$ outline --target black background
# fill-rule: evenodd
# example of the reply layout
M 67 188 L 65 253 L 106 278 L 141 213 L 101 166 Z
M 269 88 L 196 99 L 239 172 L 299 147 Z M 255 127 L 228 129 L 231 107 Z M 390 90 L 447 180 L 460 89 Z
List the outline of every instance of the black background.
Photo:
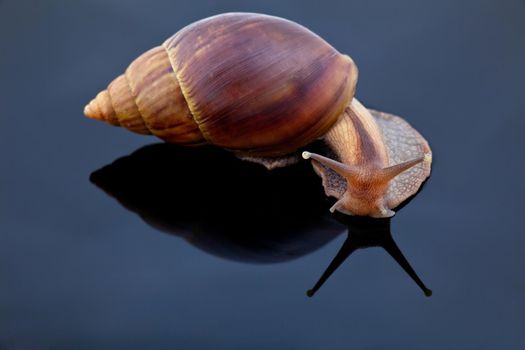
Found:
M 525 212 L 524 115 L 525 3 L 517 0 L 487 1 L 177 1 L 0 1 L 0 349 L 122 349 L 167 348 L 194 349 L 295 349 L 524 349 L 525 279 L 525 234 L 521 220 Z M 204 253 L 182 239 L 157 232 L 89 182 L 91 172 L 156 140 L 89 120 L 81 115 L 84 105 L 137 56 L 195 20 L 226 11 L 262 12 L 295 20 L 319 34 L 339 50 L 352 56 L 360 68 L 357 96 L 365 105 L 403 116 L 429 140 L 434 152 L 433 175 L 423 191 L 392 220 L 395 239 L 435 295 L 427 299 L 381 249 L 358 251 L 312 300 L 303 293 L 317 278 L 345 238 L 341 235 L 314 253 L 286 263 L 264 265 L 242 264 Z M 235 205 L 224 198 L 224 206 Z

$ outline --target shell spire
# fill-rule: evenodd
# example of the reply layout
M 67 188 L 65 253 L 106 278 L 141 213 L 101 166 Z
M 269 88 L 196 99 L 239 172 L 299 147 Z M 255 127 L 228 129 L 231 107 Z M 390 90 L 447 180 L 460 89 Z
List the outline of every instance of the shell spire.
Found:
M 98 120 L 103 121 L 115 126 L 121 126 L 133 132 L 141 134 L 152 134 L 145 123 L 143 115 L 140 112 L 130 87 L 129 82 L 125 74 L 119 76 L 110 83 L 107 89 L 99 93 L 84 109 L 84 113 L 87 117 Z
M 189 108 L 165 48 L 161 46 L 157 46 L 141 55 L 130 64 L 124 73 L 112 81 L 107 88 L 98 94 L 84 109 L 84 113 L 87 117 L 97 120 L 103 121 L 115 126 L 121 126 L 133 132 L 141 134 L 152 134 L 170 143 L 189 145 L 198 145 L 206 142 Z
M 103 90 L 84 107 L 84 115 L 89 118 L 93 119 L 107 122 L 113 125 L 120 125 L 116 116 L 115 111 L 113 107 L 107 90 Z

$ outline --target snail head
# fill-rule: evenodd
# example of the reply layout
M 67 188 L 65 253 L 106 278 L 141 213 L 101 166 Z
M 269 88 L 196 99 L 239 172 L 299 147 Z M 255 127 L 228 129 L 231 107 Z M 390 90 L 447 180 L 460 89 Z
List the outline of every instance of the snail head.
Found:
M 424 161 L 429 161 L 431 156 L 428 154 L 402 163 L 387 167 L 382 167 L 374 163 L 368 163 L 357 165 L 345 164 L 315 153 L 303 152 L 303 159 L 311 159 L 334 171 L 345 179 L 347 183 L 347 188 L 345 192 L 330 209 L 332 213 L 336 210 L 348 215 L 367 216 L 379 218 L 391 217 L 396 213 L 388 207 L 388 199 L 387 192 L 389 185 L 394 178 L 403 172 Z

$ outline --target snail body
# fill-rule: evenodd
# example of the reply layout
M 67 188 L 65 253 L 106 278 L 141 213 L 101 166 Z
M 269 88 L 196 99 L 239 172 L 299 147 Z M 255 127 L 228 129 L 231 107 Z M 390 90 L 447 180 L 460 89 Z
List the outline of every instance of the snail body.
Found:
M 331 159 L 318 154 L 304 152 L 303 157 L 312 159 L 315 170 L 322 178 L 326 193 L 339 199 L 331 209 L 350 214 L 384 217 L 393 215 L 392 209 L 415 192 L 430 173 L 430 149 L 424 139 L 401 118 L 381 114 L 373 115 L 354 98 L 357 76 L 357 67 L 349 56 L 340 53 L 317 35 L 296 23 L 276 17 L 249 13 L 230 13 L 211 17 L 194 23 L 182 29 L 162 44 L 144 53 L 131 63 L 123 75 L 117 78 L 84 108 L 85 115 L 142 134 L 152 134 L 170 143 L 191 146 L 210 144 L 232 151 L 242 158 L 258 162 L 270 168 L 288 165 L 298 157 L 296 152 L 317 139 L 323 139 L 333 154 Z M 404 171 L 412 174 L 405 184 L 394 181 Z

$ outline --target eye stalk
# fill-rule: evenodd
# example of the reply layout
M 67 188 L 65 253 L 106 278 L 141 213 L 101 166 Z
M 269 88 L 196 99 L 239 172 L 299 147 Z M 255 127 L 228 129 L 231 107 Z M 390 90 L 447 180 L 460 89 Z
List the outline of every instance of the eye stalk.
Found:
M 345 164 L 323 156 L 318 154 L 305 151 L 302 155 L 304 159 L 311 159 L 334 171 L 345 179 L 347 183 L 347 190 L 330 209 L 332 213 L 336 211 L 349 215 L 368 216 L 379 218 L 384 218 L 391 217 L 396 213 L 387 206 L 386 194 L 390 181 L 403 172 L 424 161 L 430 161 L 431 157 L 430 153 L 414 159 L 391 166 L 382 168 L 373 163 L 366 163 L 358 165 Z

